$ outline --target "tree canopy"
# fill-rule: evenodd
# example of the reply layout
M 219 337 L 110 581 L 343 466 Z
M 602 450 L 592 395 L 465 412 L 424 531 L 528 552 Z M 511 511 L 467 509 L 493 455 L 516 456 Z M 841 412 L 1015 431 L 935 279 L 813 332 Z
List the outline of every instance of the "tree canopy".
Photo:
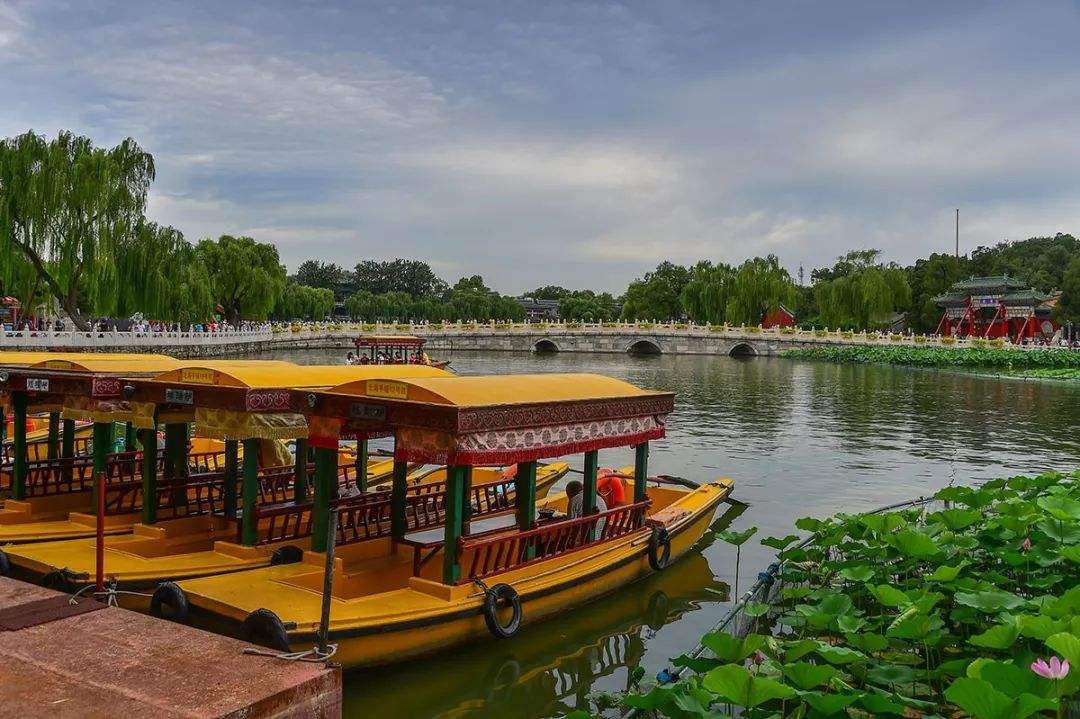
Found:
M 274 308 L 285 287 L 286 273 L 284 266 L 280 264 L 277 248 L 271 244 L 260 243 L 249 237 L 237 237 L 222 235 L 217 241 L 206 239 L 199 242 L 195 248 L 209 272 L 210 284 L 216 304 L 221 307 L 227 319 L 235 325 L 242 319 L 264 320 Z
M 90 139 L 64 131 L 51 141 L 30 131 L 20 136 L 0 141 L 0 275 L 24 291 L 31 292 L 41 284 L 80 328 L 87 329 L 86 314 L 112 311 L 125 287 L 118 281 L 117 270 L 122 249 L 140 224 L 146 204 L 147 191 L 155 173 L 153 158 L 129 138 L 110 149 L 96 148 Z M 29 266 L 34 271 L 35 281 L 29 281 Z
M 353 291 L 365 290 L 377 295 L 392 292 L 405 292 L 414 298 L 427 297 L 442 297 L 447 291 L 446 283 L 438 277 L 426 262 L 398 258 L 391 261 L 364 260 L 356 265 L 353 280 Z
M 316 287 L 300 284 L 290 280 L 285 286 L 275 306 L 274 315 L 278 318 L 284 320 L 322 320 L 328 318 L 333 311 L 335 300 L 333 289 L 323 287 Z
M 688 268 L 664 261 L 656 269 L 648 273 L 641 279 L 631 282 L 624 296 L 621 316 L 625 319 L 668 320 L 683 317 L 684 311 L 680 298 L 683 290 L 690 280 L 692 274 Z
M 815 285 L 815 295 L 820 311 L 820 318 L 827 326 L 866 329 L 886 325 L 893 312 L 906 309 L 911 301 L 911 290 L 905 270 L 898 265 L 875 263 L 880 253 L 875 250 L 852 251 L 841 258 L 836 267 L 841 270 L 830 274 L 831 279 L 821 279 Z
M 348 272 L 335 263 L 315 260 L 306 260 L 300 264 L 293 279 L 297 285 L 331 290 L 336 297 L 344 294 L 352 278 Z

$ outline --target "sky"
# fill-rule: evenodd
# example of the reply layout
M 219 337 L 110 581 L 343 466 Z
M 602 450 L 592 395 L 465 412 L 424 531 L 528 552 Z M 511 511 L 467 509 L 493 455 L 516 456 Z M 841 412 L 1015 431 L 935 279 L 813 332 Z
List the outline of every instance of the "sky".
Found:
M 774 252 L 792 272 L 827 265 L 848 249 L 874 247 L 899 263 L 954 247 L 954 210 L 959 207 L 961 251 L 1004 240 L 1080 231 L 1080 10 L 1076 2 L 756 2 L 724 1 L 371 3 L 349 2 L 0 2 L 0 136 L 70 130 L 110 147 L 129 135 L 154 156 L 157 170 L 147 214 L 182 231 L 190 241 L 232 233 L 275 243 L 290 270 L 309 257 L 351 266 L 360 260 L 405 257 L 427 261 L 446 280 L 481 273 L 489 286 L 511 294 L 548 284 L 616 291 L 663 260 L 737 262 Z

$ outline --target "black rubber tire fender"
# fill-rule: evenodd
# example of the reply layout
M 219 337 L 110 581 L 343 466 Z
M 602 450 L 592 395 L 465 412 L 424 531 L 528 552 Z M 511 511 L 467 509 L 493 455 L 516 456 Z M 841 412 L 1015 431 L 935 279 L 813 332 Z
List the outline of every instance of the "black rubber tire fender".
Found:
M 281 619 L 272 611 L 264 608 L 260 608 L 250 613 L 243 622 L 243 635 L 247 641 L 280 651 L 286 652 L 290 651 L 287 632 Z
M 670 536 L 666 528 L 661 526 L 654 526 L 649 539 L 648 548 L 648 560 L 651 567 L 656 571 L 661 571 L 668 565 L 671 553 L 671 545 Z
M 10 576 L 11 572 L 11 565 L 10 560 L 6 553 L 0 550 L 0 576 Z
M 499 639 L 509 638 L 515 634 L 521 625 L 523 617 L 523 610 L 521 598 L 515 589 L 507 584 L 500 583 L 489 588 L 485 593 L 483 609 L 486 624 L 493 636 Z M 498 614 L 499 607 L 501 602 L 508 602 L 512 610 L 512 615 L 509 622 L 505 625 L 501 623 Z
M 304 553 L 302 549 L 293 545 L 286 545 L 276 548 L 272 553 L 270 562 L 271 566 L 275 566 L 296 563 L 300 562 L 303 558 Z
M 41 580 L 41 584 L 46 588 L 65 593 L 72 593 L 74 589 L 73 583 L 64 571 L 56 569 L 49 572 L 44 575 Z
M 189 605 L 184 591 L 175 582 L 163 582 L 155 589 L 150 602 L 150 611 L 153 616 L 177 622 L 184 622 L 187 618 L 189 611 Z

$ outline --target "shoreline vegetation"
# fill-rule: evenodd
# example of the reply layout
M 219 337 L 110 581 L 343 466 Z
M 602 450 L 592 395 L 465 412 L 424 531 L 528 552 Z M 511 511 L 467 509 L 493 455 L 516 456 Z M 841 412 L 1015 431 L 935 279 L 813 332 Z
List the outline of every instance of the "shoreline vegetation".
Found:
M 787 350 L 780 355 L 785 358 L 827 361 L 837 363 L 862 364 L 884 364 L 928 368 L 954 369 L 1021 378 L 1048 379 L 1080 379 L 1080 353 L 1053 349 L 1037 349 L 1018 351 L 1014 349 L 980 348 L 902 347 L 843 346 L 839 347 L 818 347 Z
M 795 521 L 795 528 L 810 535 L 805 542 L 796 535 L 763 538 L 760 544 L 776 549 L 781 568 L 771 603 L 748 601 L 740 610 L 749 622 L 746 633 L 709 632 L 700 640 L 707 653 L 675 657 L 672 664 L 685 670 L 678 682 L 638 686 L 618 701 L 641 717 L 867 717 L 871 716 L 940 717 L 965 716 L 981 719 L 1064 716 L 1080 686 L 1080 473 L 997 479 L 975 488 L 954 486 L 939 490 L 930 505 L 862 515 L 838 514 L 823 520 L 808 517 Z M 614 702 L 611 697 L 597 706 L 602 712 Z

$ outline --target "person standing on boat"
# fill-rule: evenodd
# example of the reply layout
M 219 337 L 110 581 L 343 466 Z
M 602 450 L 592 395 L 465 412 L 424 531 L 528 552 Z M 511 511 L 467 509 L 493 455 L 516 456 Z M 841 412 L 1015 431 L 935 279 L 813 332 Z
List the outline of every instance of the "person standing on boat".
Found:
M 575 519 L 583 516 L 583 486 L 581 482 L 577 480 L 572 480 L 566 484 L 566 493 L 568 500 L 568 511 L 567 515 L 569 519 Z M 607 505 L 603 498 L 598 494 L 596 498 L 596 509 L 598 513 L 607 512 Z M 594 537 L 600 536 L 606 523 L 606 519 L 600 519 L 595 526 Z

